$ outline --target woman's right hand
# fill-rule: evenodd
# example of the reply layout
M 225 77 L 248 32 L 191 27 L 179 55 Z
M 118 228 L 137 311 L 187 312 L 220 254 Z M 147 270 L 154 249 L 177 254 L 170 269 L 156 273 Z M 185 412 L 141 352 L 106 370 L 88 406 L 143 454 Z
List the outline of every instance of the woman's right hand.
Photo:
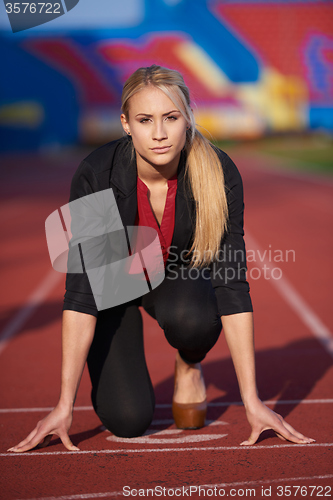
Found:
M 20 452 L 25 452 L 39 445 L 39 448 L 47 446 L 54 434 L 58 436 L 66 448 L 71 451 L 76 451 L 80 450 L 71 441 L 68 434 L 72 421 L 73 406 L 88 353 L 94 334 L 96 323 L 96 318 L 92 315 L 69 310 L 63 311 L 62 334 L 62 377 L 60 397 L 58 404 L 45 418 L 38 422 L 36 426 L 30 434 L 22 441 L 17 445 L 7 451 Z
M 31 433 L 21 442 L 7 451 L 20 452 L 24 452 L 30 450 L 38 445 L 39 448 L 46 447 L 54 434 L 59 437 L 66 448 L 71 451 L 80 451 L 71 441 L 68 434 L 72 421 L 72 411 L 61 407 L 58 405 L 43 419 L 39 421 Z

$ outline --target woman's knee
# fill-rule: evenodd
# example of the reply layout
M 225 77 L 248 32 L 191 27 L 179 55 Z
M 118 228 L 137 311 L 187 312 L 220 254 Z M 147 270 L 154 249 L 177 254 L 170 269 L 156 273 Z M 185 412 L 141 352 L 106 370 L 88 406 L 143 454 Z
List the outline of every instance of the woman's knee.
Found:
M 129 438 L 136 437 L 143 435 L 152 422 L 154 409 L 153 406 L 143 406 L 138 408 L 128 407 L 122 407 L 124 408 L 116 407 L 111 408 L 105 407 L 97 407 L 95 410 L 100 419 L 103 424 L 110 432 L 119 437 Z
M 168 342 L 174 347 L 181 350 L 186 349 L 205 351 L 208 352 L 217 341 L 221 331 L 222 326 L 220 317 L 216 314 L 211 314 L 206 311 L 185 307 L 180 303 L 172 310 L 164 322 L 163 328 Z

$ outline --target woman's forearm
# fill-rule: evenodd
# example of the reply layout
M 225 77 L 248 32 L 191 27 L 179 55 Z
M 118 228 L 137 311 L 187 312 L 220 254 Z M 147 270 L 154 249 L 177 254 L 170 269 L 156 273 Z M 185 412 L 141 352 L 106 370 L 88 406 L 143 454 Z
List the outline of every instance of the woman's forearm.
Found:
M 254 345 L 253 322 L 253 315 L 250 311 L 221 317 L 224 332 L 234 365 L 243 402 L 246 407 L 258 399 L 256 386 L 255 365 Z
M 76 395 L 90 347 L 94 334 L 96 322 L 96 318 L 92 315 L 81 313 L 74 311 L 65 310 L 63 313 L 62 330 L 62 358 L 61 381 L 61 388 L 59 405 L 72 409 L 75 401 Z

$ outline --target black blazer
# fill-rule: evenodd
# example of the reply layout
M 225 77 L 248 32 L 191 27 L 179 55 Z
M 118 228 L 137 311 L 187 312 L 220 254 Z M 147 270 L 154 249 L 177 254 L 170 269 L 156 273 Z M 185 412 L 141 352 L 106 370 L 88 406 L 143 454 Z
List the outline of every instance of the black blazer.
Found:
M 227 315 L 242 312 L 252 311 L 252 305 L 249 293 L 249 286 L 246 280 L 246 261 L 243 225 L 243 212 L 244 208 L 242 179 L 237 168 L 227 154 L 218 150 L 224 173 L 229 212 L 228 231 L 221 243 L 221 249 L 218 261 L 210 266 L 211 281 L 215 290 L 220 315 Z M 127 137 L 108 143 L 92 152 L 82 161 L 74 175 L 71 186 L 70 201 L 74 200 L 92 193 L 112 188 L 124 227 L 134 225 L 137 212 L 137 173 L 135 156 L 132 154 L 131 139 Z M 182 154 L 178 168 L 177 187 L 175 206 L 175 225 L 172 243 L 172 264 L 177 257 L 179 265 L 186 265 L 183 258 L 185 251 L 190 248 L 195 226 L 195 205 L 189 185 L 184 178 L 186 157 Z M 64 309 L 74 310 L 95 315 L 98 314 L 88 279 L 86 274 L 67 274 Z

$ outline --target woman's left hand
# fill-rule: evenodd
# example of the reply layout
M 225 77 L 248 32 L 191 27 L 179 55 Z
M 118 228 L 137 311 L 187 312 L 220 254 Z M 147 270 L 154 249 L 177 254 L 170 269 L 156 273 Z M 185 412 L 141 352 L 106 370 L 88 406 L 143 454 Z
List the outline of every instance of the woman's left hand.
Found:
M 256 403 L 246 408 L 246 412 L 247 418 L 251 426 L 252 430 L 250 437 L 245 441 L 240 444 L 243 445 L 254 445 L 262 432 L 266 430 L 272 429 L 280 439 L 290 441 L 299 444 L 308 444 L 316 441 L 315 440 L 307 437 L 297 431 L 289 424 L 284 420 L 282 416 L 271 410 L 258 399 Z

